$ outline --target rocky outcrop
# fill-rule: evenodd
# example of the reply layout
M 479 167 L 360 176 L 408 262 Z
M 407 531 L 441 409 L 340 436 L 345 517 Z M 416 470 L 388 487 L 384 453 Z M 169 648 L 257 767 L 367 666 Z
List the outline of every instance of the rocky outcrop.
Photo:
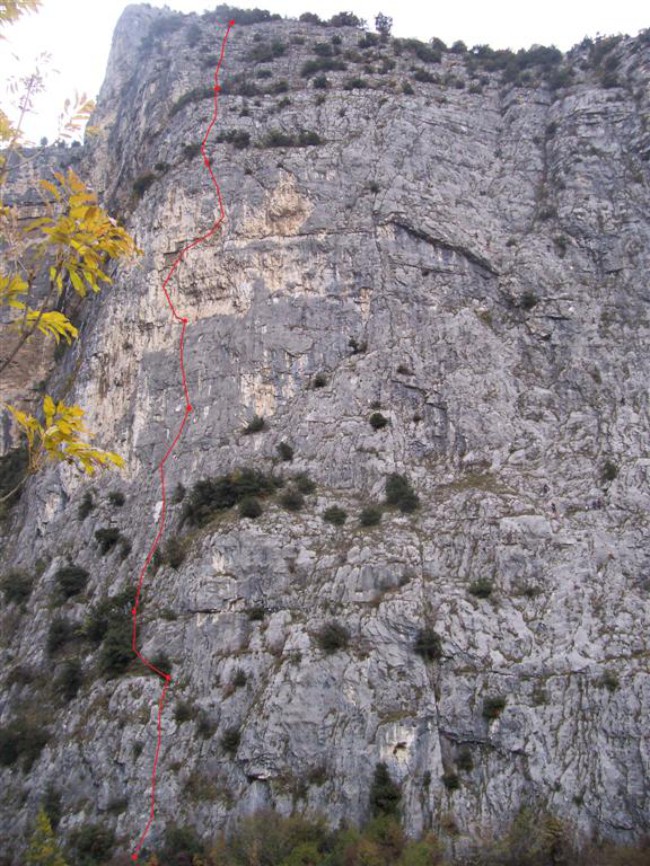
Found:
M 143 653 L 167 652 L 174 678 L 164 724 L 153 841 L 171 820 L 194 825 L 207 835 L 261 806 L 323 812 L 331 823 L 366 818 L 373 769 L 382 760 L 402 789 L 405 829 L 468 836 L 501 828 L 523 804 L 543 805 L 581 831 L 626 843 L 648 827 L 648 505 L 648 162 L 648 41 L 641 36 L 580 45 L 547 72 L 533 63 L 522 79 L 506 81 L 477 54 L 444 51 L 438 64 L 410 43 L 364 43 L 358 30 L 273 21 L 233 29 L 223 69 L 219 121 L 208 146 L 228 215 L 219 235 L 190 252 L 172 282 L 173 303 L 189 318 L 185 360 L 194 413 L 168 467 L 168 489 L 177 492 L 164 533 L 183 553 L 165 557 L 145 583 Z M 63 467 L 33 480 L 5 526 L 3 570 L 21 569 L 36 578 L 29 601 L 2 607 L 2 726 L 25 720 L 48 738 L 27 772 L 19 761 L 2 769 L 2 833 L 16 849 L 48 785 L 61 790 L 64 835 L 90 819 L 111 826 L 127 850 L 147 820 L 159 682 L 135 665 L 118 677 L 106 676 L 105 642 L 89 640 L 89 621 L 102 601 L 134 583 L 155 535 L 162 500 L 156 471 L 185 411 L 178 362 L 179 334 L 161 295 L 161 282 L 179 249 L 209 228 L 219 208 L 198 147 L 211 115 L 212 76 L 223 29 L 211 16 L 183 16 L 132 5 L 119 22 L 82 169 L 131 229 L 145 256 L 115 274 L 115 285 L 88 308 L 81 339 L 51 375 L 50 391 L 67 382 L 102 444 L 127 458 L 126 472 L 91 484 Z M 234 507 L 197 526 L 182 517 L 194 484 L 248 466 L 307 489 L 302 472 L 315 483 L 297 511 L 278 494 L 264 498 L 262 516 L 245 519 Z M 55 608 L 58 570 L 72 562 L 90 573 L 86 589 Z M 387 478 L 405 475 L 420 501 L 417 509 L 385 504 Z M 80 659 L 84 683 L 68 702 L 60 697 L 67 659 Z M 86 631 L 47 651 L 52 619 L 58 615 Z M 95 533 L 108 527 L 120 537 L 103 557 Z M 359 516 L 370 505 L 383 505 L 379 524 L 363 525 Z M 308 73 L 305 63 L 321 58 L 347 66 Z M 322 519 L 332 505 L 348 512 L 342 526 Z M 242 433 L 255 414 L 266 421 L 258 433 Z M 292 448 L 292 460 L 280 459 L 280 442 Z

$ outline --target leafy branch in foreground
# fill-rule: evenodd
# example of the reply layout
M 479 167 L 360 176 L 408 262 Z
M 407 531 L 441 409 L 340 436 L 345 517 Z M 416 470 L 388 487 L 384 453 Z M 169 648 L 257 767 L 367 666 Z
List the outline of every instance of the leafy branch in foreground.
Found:
M 117 454 L 94 448 L 87 442 L 81 440 L 81 435 L 92 436 L 82 421 L 84 412 L 79 406 L 68 406 L 61 402 L 55 404 L 51 397 L 46 396 L 43 403 L 45 425 L 41 424 L 35 417 L 19 410 L 8 404 L 4 404 L 26 437 L 28 446 L 28 465 L 27 474 L 16 487 L 20 487 L 28 476 L 37 473 L 45 462 L 65 462 L 76 465 L 89 475 L 93 475 L 97 469 L 105 468 L 112 465 L 123 468 L 125 460 Z M 12 496 L 16 488 L 2 499 Z

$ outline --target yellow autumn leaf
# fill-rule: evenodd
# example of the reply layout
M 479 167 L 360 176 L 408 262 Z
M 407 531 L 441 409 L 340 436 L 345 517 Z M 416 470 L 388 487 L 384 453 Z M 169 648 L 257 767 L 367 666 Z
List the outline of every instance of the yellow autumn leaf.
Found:
M 53 337 L 58 344 L 63 337 L 70 346 L 72 339 L 78 338 L 78 330 L 69 320 L 65 315 L 57 311 L 51 311 L 40 314 L 34 310 L 28 310 L 26 317 L 26 321 L 28 325 L 34 324 L 43 334 Z
M 66 462 L 76 466 L 87 474 L 92 475 L 99 469 L 106 468 L 111 465 L 122 468 L 125 464 L 124 459 L 116 453 L 95 448 L 88 442 L 80 438 L 84 433 L 87 438 L 92 436 L 83 423 L 83 410 L 77 406 L 68 406 L 60 400 L 56 405 L 48 394 L 43 401 L 45 425 L 41 424 L 37 419 L 7 404 L 6 407 L 27 438 L 29 458 L 29 472 L 33 473 L 39 470 L 45 462 Z

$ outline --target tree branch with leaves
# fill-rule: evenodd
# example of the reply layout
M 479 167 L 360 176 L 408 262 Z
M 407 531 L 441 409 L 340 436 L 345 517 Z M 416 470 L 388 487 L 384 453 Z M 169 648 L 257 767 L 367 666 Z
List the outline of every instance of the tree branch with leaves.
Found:
M 7 114 L 0 110 L 0 142 L 5 142 L 7 148 L 0 155 L 0 248 L 3 254 L 0 266 L 0 311 L 4 310 L 1 328 L 3 350 L 0 359 L 0 380 L 29 342 L 38 336 L 69 344 L 78 337 L 78 329 L 57 305 L 65 291 L 72 290 L 82 299 L 112 282 L 107 270 L 109 263 L 131 258 L 141 252 L 127 231 L 108 215 L 99 204 L 96 196 L 70 168 L 67 173 L 54 172 L 51 179 L 41 179 L 38 184 L 43 202 L 43 215 L 24 224 L 18 207 L 4 204 L 4 195 L 10 171 L 21 158 L 21 122 L 39 88 L 39 71 L 23 81 L 25 90 L 19 102 L 20 115 L 17 124 L 13 125 Z M 109 466 L 123 466 L 125 461 L 119 455 L 92 447 L 87 440 L 90 434 L 83 422 L 84 411 L 79 406 L 69 406 L 46 395 L 43 401 L 41 420 L 4 401 L 0 404 L 10 415 L 26 441 L 28 452 L 27 473 L 18 486 L 49 462 L 67 462 L 89 475 Z M 67 100 L 63 113 L 64 135 L 79 130 L 95 105 L 83 95 L 72 104 Z M 0 25 L 15 21 L 24 11 L 37 11 L 40 0 L 0 0 Z M 9 499 L 18 487 L 1 497 L 0 502 Z

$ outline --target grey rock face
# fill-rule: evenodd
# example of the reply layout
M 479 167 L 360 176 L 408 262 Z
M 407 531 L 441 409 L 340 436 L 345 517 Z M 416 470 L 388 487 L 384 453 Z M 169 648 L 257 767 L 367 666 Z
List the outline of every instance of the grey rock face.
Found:
M 165 538 L 182 538 L 187 554 L 176 570 L 166 562 L 144 580 L 143 654 L 165 650 L 173 664 L 173 685 L 164 718 L 154 842 L 169 820 L 194 824 L 207 835 L 261 806 L 322 811 L 332 823 L 367 818 L 369 785 L 378 760 L 401 786 L 407 832 L 457 827 L 462 837 L 505 826 L 522 804 L 543 804 L 582 831 L 625 842 L 637 839 L 649 823 L 648 749 L 648 352 L 648 43 L 625 38 L 613 48 L 621 86 L 603 88 L 581 47 L 564 59 L 575 75 L 566 87 L 503 85 L 495 72 L 473 93 L 462 56 L 444 53 L 437 83 L 412 81 L 413 56 L 388 44 L 360 52 L 354 29 L 326 30 L 283 21 L 233 29 L 223 69 L 218 123 L 208 145 L 228 216 L 218 235 L 189 252 L 170 285 L 176 309 L 189 318 L 184 359 L 194 413 L 167 468 L 167 490 L 249 465 L 288 479 L 305 471 L 317 485 L 299 512 L 284 510 L 276 493 L 255 521 L 225 511 L 199 530 L 182 521 L 183 503 L 169 504 Z M 171 319 L 160 286 L 178 250 L 211 227 L 219 209 L 201 154 L 189 156 L 211 119 L 212 99 L 184 95 L 210 84 L 222 32 L 208 16 L 178 16 L 135 5 L 120 20 L 93 124 L 100 132 L 86 147 L 84 173 L 125 218 L 145 257 L 115 274 L 115 285 L 90 306 L 79 343 L 52 377 L 55 384 L 74 371 L 73 390 L 101 444 L 125 455 L 126 473 L 90 484 L 66 469 L 52 469 L 31 483 L 6 530 L 3 566 L 40 572 L 26 609 L 4 604 L 2 725 L 46 707 L 49 742 L 26 775 L 16 765 L 2 769 L 2 833 L 18 846 L 49 782 L 63 789 L 63 833 L 92 818 L 112 826 L 127 849 L 147 821 L 159 683 L 138 668 L 112 680 L 98 675 L 98 651 L 87 642 L 72 643 L 49 659 L 46 647 L 56 571 L 70 559 L 91 573 L 87 592 L 60 611 L 79 625 L 98 602 L 136 581 L 156 532 L 162 502 L 157 469 L 178 428 L 185 406 L 179 370 L 179 328 Z M 316 91 L 300 69 L 335 32 L 362 60 L 326 74 L 331 86 Z M 390 474 L 406 474 L 421 502 L 412 514 L 387 506 L 377 526 L 359 524 L 363 507 L 382 503 Z M 78 695 L 64 705 L 47 689 L 67 656 L 81 657 L 85 678 Z M 317 131 L 321 145 L 261 147 L 270 131 Z M 413 651 L 419 631 L 429 626 L 442 640 L 441 657 L 430 662 Z M 348 644 L 328 654 L 317 637 L 329 621 L 345 625 Z M 114 526 L 132 546 L 99 554 L 95 530 Z M 254 50 L 280 39 L 285 52 L 268 64 L 251 61 Z M 323 512 L 335 504 L 349 513 L 342 527 L 323 522 Z M 232 130 L 250 134 L 249 148 L 214 139 Z M 77 509 L 91 486 L 97 507 L 82 521 Z M 241 734 L 235 754 L 224 749 L 223 734 L 232 727 Z M 191 703 L 191 720 L 179 722 L 173 710 L 180 700 Z M 255 413 L 267 421 L 260 433 L 241 435 Z M 266 94 L 242 97 L 240 76 Z M 281 440 L 294 449 L 293 462 L 278 461 Z M 458 772 L 461 787 L 448 791 L 441 777 Z M 132 185 L 148 173 L 153 177 L 139 199 Z M 127 502 L 117 509 L 106 494 L 120 488 Z M 370 86 L 345 90 L 344 82 L 357 74 Z M 468 749 L 473 769 L 457 770 L 459 755 Z M 368 421 L 376 410 L 389 422 L 376 431 Z M 286 79 L 287 94 L 267 92 Z M 382 57 L 397 64 L 381 75 Z M 16 668 L 32 670 L 31 686 Z

